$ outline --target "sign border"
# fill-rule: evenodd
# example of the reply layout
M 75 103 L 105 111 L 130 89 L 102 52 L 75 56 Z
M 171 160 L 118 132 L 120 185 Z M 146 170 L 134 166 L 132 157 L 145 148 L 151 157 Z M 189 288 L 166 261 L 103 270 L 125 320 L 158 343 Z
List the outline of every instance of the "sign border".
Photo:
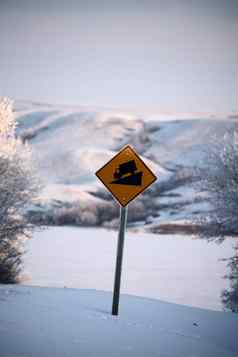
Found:
M 97 177 L 103 184 L 108 190 L 116 201 L 122 206 L 125 207 L 131 202 L 138 196 L 143 193 L 146 189 L 147 188 L 154 183 L 157 179 L 157 177 L 152 171 L 140 157 L 136 152 L 134 148 L 133 148 L 128 144 L 122 148 L 116 155 L 111 158 L 108 162 L 95 172 L 95 174 Z M 118 156 L 120 155 L 123 150 L 127 149 L 128 147 L 134 154 L 144 165 L 151 174 L 153 177 L 153 181 L 144 187 L 143 191 L 138 192 L 132 199 L 125 204 L 121 203 L 114 195 L 110 188 L 104 183 L 98 175 L 98 172 L 102 170 L 105 167 L 113 160 Z

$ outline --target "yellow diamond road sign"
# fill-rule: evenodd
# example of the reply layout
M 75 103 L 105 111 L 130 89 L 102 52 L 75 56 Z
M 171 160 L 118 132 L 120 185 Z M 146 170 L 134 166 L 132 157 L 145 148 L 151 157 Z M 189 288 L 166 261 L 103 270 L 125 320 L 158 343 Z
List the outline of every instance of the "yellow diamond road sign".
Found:
M 136 152 L 135 152 L 129 145 L 125 147 L 108 162 L 100 169 L 96 173 L 96 175 L 102 182 L 122 206 L 125 206 L 154 182 L 157 178 L 149 168 L 142 160 Z

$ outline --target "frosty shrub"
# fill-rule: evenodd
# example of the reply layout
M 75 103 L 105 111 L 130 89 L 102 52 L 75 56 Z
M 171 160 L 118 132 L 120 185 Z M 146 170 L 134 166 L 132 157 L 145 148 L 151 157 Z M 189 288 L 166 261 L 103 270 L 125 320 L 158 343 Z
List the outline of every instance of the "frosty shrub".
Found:
M 238 134 L 233 131 L 228 131 L 222 139 L 214 138 L 213 144 L 207 152 L 205 161 L 206 167 L 205 169 L 198 169 L 197 172 L 200 180 L 196 183 L 196 187 L 200 190 L 206 192 L 212 209 L 209 213 L 199 218 L 201 225 L 201 235 L 208 237 L 206 238 L 216 239 L 222 241 L 226 235 L 238 235 L 238 222 L 237 218 L 238 200 Z
M 234 312 L 238 313 L 238 244 L 235 248 L 235 255 L 229 259 L 228 260 L 228 266 L 230 269 L 230 273 L 225 277 L 229 279 L 230 279 L 230 289 L 228 290 L 224 290 L 222 294 L 222 301 L 226 308 Z
M 85 207 L 87 208 L 82 208 L 80 204 L 76 203 L 77 204 L 68 205 L 65 207 L 61 207 L 54 210 L 51 214 L 51 220 L 53 224 L 58 225 L 68 225 L 89 226 L 95 226 L 97 223 L 96 209 L 91 209 L 90 211 L 90 206 Z M 49 220 L 47 223 L 49 224 Z
M 39 186 L 35 177 L 33 168 L 31 164 L 31 152 L 28 146 L 24 144 L 19 140 L 15 138 L 15 131 L 16 123 L 12 107 L 12 102 L 7 99 L 0 99 L 0 282 L 5 283 L 16 282 L 21 268 L 24 240 L 31 235 L 33 227 L 24 216 L 24 211 L 34 198 L 37 192 Z
M 237 217 L 238 213 L 238 132 L 231 130 L 226 132 L 222 139 L 215 138 L 211 147 L 207 153 L 206 160 L 206 170 L 198 169 L 197 171 L 200 181 L 196 184 L 200 190 L 206 192 L 212 209 L 208 212 L 199 218 L 200 232 L 201 236 L 221 243 L 227 235 L 238 235 L 238 221 Z M 222 296 L 222 300 L 225 306 L 230 310 L 238 312 L 238 245 L 235 249 L 235 256 L 227 260 L 231 273 L 226 277 L 229 278 L 231 283 L 231 289 L 223 291 Z

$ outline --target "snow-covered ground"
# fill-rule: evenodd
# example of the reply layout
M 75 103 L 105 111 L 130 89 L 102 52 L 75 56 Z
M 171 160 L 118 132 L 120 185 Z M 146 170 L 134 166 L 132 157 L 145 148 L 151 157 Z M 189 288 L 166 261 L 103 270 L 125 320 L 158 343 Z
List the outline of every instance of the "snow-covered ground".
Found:
M 219 245 L 199 239 L 194 239 L 176 235 L 172 236 L 136 233 L 127 233 L 124 252 L 124 257 L 121 292 L 129 294 L 159 299 L 181 304 L 217 310 L 222 310 L 220 298 L 221 290 L 228 287 L 229 281 L 222 278 L 227 271 L 226 262 L 219 260 L 233 255 L 233 246 L 236 239 L 227 239 L 223 244 Z M 54 287 L 64 287 L 112 291 L 116 258 L 117 232 L 102 229 L 63 227 L 53 227 L 37 233 L 34 238 L 27 243 L 27 254 L 25 255 L 24 284 Z
M 86 290 L 45 288 L 0 285 L 0 357 L 104 357 L 203 357 L 237 357 L 238 353 L 237 333 L 238 327 L 238 314 L 211 311 L 177 305 L 159 301 L 123 295 L 121 296 L 119 317 L 114 317 L 110 314 L 112 297 L 110 293 Z

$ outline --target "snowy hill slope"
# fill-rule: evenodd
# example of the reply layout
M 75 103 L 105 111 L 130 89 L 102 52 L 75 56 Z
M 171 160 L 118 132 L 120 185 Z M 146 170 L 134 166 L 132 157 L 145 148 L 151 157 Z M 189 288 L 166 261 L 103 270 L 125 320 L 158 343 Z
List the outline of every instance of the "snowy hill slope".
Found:
M 118 209 L 111 197 L 97 180 L 94 173 L 120 149 L 127 144 L 132 145 L 156 174 L 158 178 L 157 183 L 130 205 L 135 208 L 129 217 L 130 223 L 143 222 L 148 224 L 148 230 L 156 228 L 158 222 L 180 220 L 185 218 L 190 219 L 193 215 L 207 207 L 190 186 L 192 168 L 203 164 L 204 152 L 211 143 L 213 135 L 222 136 L 226 130 L 236 127 L 238 122 L 234 119 L 202 118 L 195 119 L 169 120 L 143 118 L 136 115 L 123 113 L 111 110 L 99 110 L 98 108 L 53 106 L 38 103 L 16 102 L 16 113 L 19 124 L 17 132 L 22 139 L 30 141 L 33 149 L 33 155 L 43 181 L 45 185 L 41 201 L 30 211 L 33 218 L 42 220 L 48 224 L 103 225 L 113 227 L 117 224 Z M 110 213 L 103 215 L 105 210 Z M 181 209 L 184 213 L 181 217 Z
M 1 300 L 0 309 L 0 357 L 26 356 L 37 357 L 48 356 L 55 357 L 92 356 L 99 357 L 108 356 L 112 357 L 127 356 L 143 357 L 147 356 L 180 357 L 212 357 L 236 357 L 238 353 L 237 335 L 238 323 L 238 318 L 237 314 L 217 312 L 182 306 L 165 302 L 123 295 L 121 296 L 119 317 L 112 317 L 110 313 L 112 294 L 98 291 L 65 289 L 27 287 L 21 286 L 6 286 L 0 285 L 0 296 Z

